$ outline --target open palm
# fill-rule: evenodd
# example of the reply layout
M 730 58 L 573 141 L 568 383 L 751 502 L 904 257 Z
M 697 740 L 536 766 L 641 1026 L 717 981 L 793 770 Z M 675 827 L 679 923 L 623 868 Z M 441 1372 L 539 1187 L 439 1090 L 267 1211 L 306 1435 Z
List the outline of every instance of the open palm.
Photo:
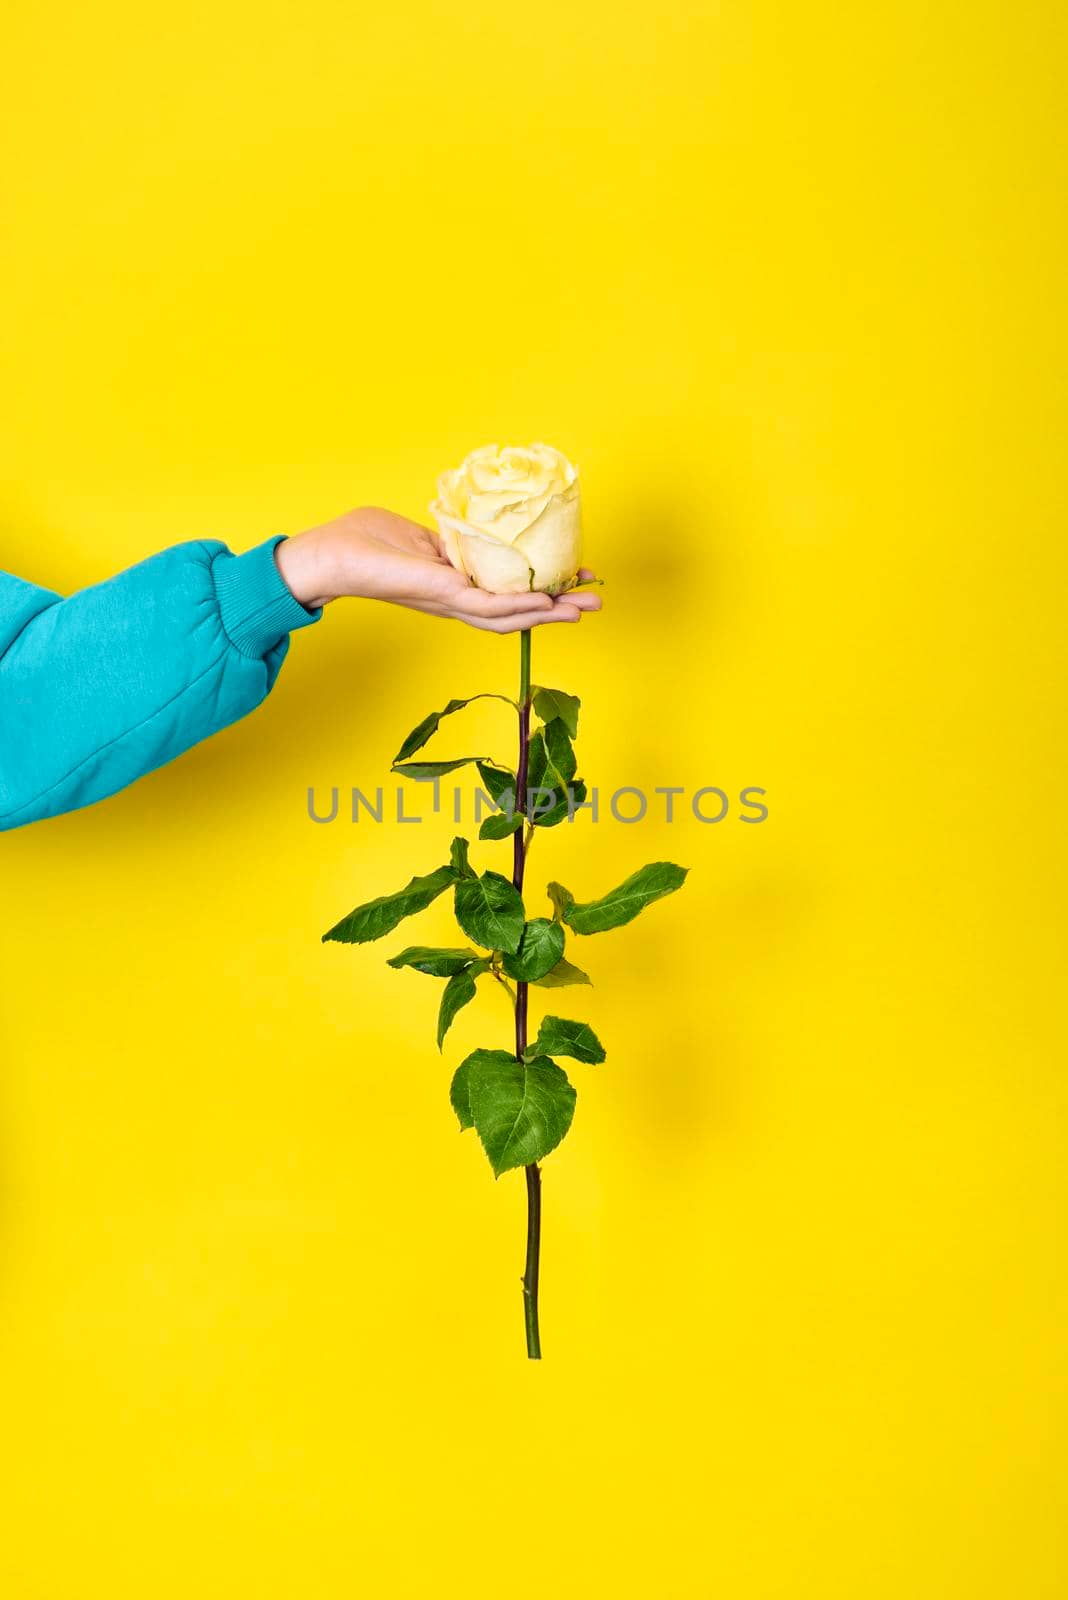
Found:
M 380 507 L 364 507 L 278 546 L 278 561 L 291 590 L 308 605 L 319 605 L 344 595 L 378 599 L 504 634 L 552 622 L 578 622 L 584 612 L 600 610 L 600 597 L 593 593 L 573 591 L 555 598 L 540 593 L 496 595 L 477 588 L 449 562 L 436 532 Z M 585 568 L 578 576 L 585 581 L 594 576 Z

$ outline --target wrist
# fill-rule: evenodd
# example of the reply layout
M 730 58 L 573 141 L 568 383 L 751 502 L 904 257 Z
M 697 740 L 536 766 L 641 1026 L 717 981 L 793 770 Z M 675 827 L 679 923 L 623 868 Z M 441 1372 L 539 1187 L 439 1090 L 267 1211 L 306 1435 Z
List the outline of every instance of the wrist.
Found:
M 328 543 L 322 536 L 324 529 L 315 529 L 285 539 L 276 546 L 274 554 L 279 573 L 293 597 L 310 610 L 318 609 L 333 600 L 338 593 Z

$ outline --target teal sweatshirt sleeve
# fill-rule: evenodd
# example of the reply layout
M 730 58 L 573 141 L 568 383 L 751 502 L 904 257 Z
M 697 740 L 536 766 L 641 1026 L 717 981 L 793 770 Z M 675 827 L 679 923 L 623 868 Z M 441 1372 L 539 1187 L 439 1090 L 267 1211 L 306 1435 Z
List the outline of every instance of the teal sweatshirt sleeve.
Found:
M 118 791 L 254 709 L 271 690 L 289 645 L 289 632 L 318 620 L 322 610 L 309 611 L 292 596 L 274 562 L 279 536 L 236 556 L 218 541 L 196 541 L 175 546 L 106 581 L 65 598 L 0 571 L 0 831 L 85 806 Z

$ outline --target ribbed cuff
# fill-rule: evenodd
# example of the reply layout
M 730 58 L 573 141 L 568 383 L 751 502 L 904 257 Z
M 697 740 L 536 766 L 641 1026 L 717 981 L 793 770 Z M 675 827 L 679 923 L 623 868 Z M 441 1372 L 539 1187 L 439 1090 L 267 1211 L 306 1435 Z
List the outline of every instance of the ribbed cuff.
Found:
M 274 558 L 275 547 L 287 536 L 277 535 L 241 555 L 222 552 L 213 559 L 212 570 L 223 626 L 230 640 L 240 653 L 249 657 L 263 657 L 290 632 L 319 620 L 323 608 L 309 610 L 296 599 L 285 584 Z

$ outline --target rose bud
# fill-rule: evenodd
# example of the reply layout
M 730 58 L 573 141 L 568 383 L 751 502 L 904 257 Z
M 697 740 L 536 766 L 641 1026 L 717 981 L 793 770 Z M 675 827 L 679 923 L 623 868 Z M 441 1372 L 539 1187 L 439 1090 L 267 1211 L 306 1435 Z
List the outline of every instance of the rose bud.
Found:
M 527 447 L 486 446 L 472 452 L 460 467 L 442 475 L 438 484 L 438 499 L 431 505 L 449 561 L 481 589 L 500 594 L 534 591 L 558 594 L 573 586 L 581 561 L 581 513 L 578 471 L 558 450 L 536 442 Z

